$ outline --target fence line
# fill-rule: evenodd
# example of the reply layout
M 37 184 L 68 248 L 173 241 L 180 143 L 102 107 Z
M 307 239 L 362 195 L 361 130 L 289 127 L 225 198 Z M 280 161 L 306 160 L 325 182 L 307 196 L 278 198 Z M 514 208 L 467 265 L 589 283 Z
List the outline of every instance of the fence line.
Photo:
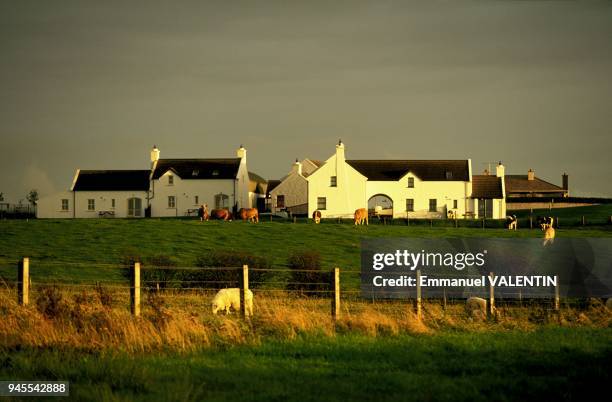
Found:
M 340 279 L 342 273 L 356 273 L 361 271 L 349 270 L 342 271 L 338 266 L 332 272 L 328 272 L 312 269 L 301 269 L 297 270 L 281 269 L 249 268 L 246 264 L 241 268 L 234 267 L 222 268 L 227 271 L 235 271 L 239 273 L 237 280 L 210 280 L 150 279 L 142 279 L 143 270 L 139 262 L 135 262 L 129 269 L 129 276 L 125 281 L 111 280 L 93 280 L 89 282 L 73 283 L 52 282 L 44 281 L 33 283 L 38 286 L 56 286 L 66 288 L 83 289 L 99 287 L 104 283 L 106 288 L 128 290 L 130 294 L 130 309 L 133 315 L 137 317 L 141 312 L 141 291 L 158 291 L 162 290 L 175 292 L 196 291 L 218 291 L 219 287 L 194 287 L 193 284 L 216 284 L 220 285 L 235 284 L 240 290 L 240 308 L 242 316 L 247 319 L 253 314 L 245 300 L 249 299 L 250 285 L 312 286 L 316 289 L 300 288 L 257 288 L 252 290 L 258 293 L 270 293 L 326 295 L 331 296 L 331 318 L 335 320 L 339 319 L 342 311 L 341 304 L 341 295 L 358 295 L 361 291 L 352 289 L 342 289 Z M 249 281 L 249 271 L 282 272 L 305 272 L 316 273 L 330 277 L 329 281 L 308 282 L 298 281 L 279 282 Z M 17 265 L 17 293 L 18 303 L 23 306 L 27 306 L 30 301 L 30 293 L 32 285 L 30 258 L 23 258 Z M 416 269 L 416 294 L 411 307 L 409 301 L 405 304 L 410 311 L 415 313 L 418 319 L 422 319 L 424 308 L 422 300 L 421 271 Z M 489 293 L 487 303 L 487 315 L 492 318 L 495 313 L 495 302 L 505 303 L 505 298 L 495 298 L 495 291 L 491 280 L 487 288 Z M 220 268 L 176 267 L 159 267 L 164 270 L 191 270 L 218 271 Z M 551 301 L 556 312 L 561 308 L 558 283 L 554 290 L 554 296 Z M 444 287 L 444 295 L 438 298 L 445 309 L 448 298 Z M 168 284 L 186 284 L 191 285 L 186 287 L 167 287 Z M 391 289 L 389 293 L 403 291 L 398 289 Z M 522 295 L 518 292 L 519 299 L 522 304 Z M 489 276 L 493 279 L 494 273 L 490 272 Z M 129 286 L 123 285 L 119 284 L 129 282 Z M 474 274 L 469 276 L 476 277 L 482 276 Z M 153 266 L 147 271 L 154 271 Z M 65 276 L 59 279 L 70 279 Z

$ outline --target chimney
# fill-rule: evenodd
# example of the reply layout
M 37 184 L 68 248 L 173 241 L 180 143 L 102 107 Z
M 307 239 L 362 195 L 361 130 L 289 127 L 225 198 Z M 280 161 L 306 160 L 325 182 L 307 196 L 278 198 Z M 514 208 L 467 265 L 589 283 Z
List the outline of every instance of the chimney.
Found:
M 153 164 L 159 160 L 160 152 L 158 148 L 157 148 L 155 144 L 153 148 L 151 151 L 150 156 L 151 164 Z
M 336 146 L 336 156 L 337 162 L 341 162 L 340 161 L 344 162 L 345 158 L 345 149 L 344 145 L 340 139 L 338 143 Z
M 528 179 L 528 181 L 533 181 L 535 178 L 535 172 L 531 169 L 529 169 L 527 177 Z
M 238 149 L 237 148 L 236 154 L 238 158 L 241 158 L 241 163 L 245 163 L 246 161 L 246 150 L 243 146 L 242 143 Z
M 298 161 L 297 157 L 292 167 L 291 173 L 296 173 L 300 175 L 302 175 L 302 164 Z
M 496 168 L 496 176 L 502 178 L 505 176 L 505 168 L 501 161 L 500 160 Z
M 563 173 L 562 178 L 562 188 L 567 192 L 569 192 L 568 179 L 568 175 L 565 173 Z

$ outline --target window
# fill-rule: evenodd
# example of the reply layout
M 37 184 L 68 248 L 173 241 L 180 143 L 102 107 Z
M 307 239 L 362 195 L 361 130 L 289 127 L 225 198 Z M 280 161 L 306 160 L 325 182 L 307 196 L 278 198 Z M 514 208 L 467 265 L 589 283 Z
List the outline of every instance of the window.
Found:
M 406 199 L 406 211 L 409 212 L 413 212 L 414 210 L 414 199 Z
M 142 202 L 140 198 L 132 198 L 128 199 L 128 216 L 133 217 L 138 217 L 142 216 Z
M 175 208 L 176 203 L 175 196 L 168 196 L 168 208 Z
M 62 199 L 61 202 L 61 210 L 64 211 L 68 211 L 69 209 L 69 200 L 67 199 Z
M 436 212 L 437 210 L 437 199 L 430 199 L 429 202 L 429 212 Z
M 458 200 L 453 200 L 453 209 L 457 209 L 458 207 Z
M 115 198 L 111 199 L 111 208 L 114 209 L 115 207 L 115 199 L 113 199 Z
M 284 208 L 285 206 L 285 200 L 284 195 L 278 195 L 277 198 L 277 208 Z
M 95 209 L 95 200 L 93 199 L 88 199 L 88 210 L 90 211 L 94 211 Z
M 330 186 L 333 187 L 337 187 L 337 176 L 331 176 L 330 179 Z
M 320 210 L 325 210 L 326 208 L 326 197 L 318 197 L 317 200 L 317 209 Z
M 413 177 L 409 177 L 408 180 L 408 188 L 414 188 L 414 179 Z
M 215 195 L 215 209 L 222 209 L 229 208 L 229 196 L 221 193 Z
M 168 174 L 168 185 L 173 185 L 174 183 L 174 177 L 171 173 L 169 176 Z
M 453 176 L 453 175 L 452 171 L 446 171 L 446 180 L 452 180 Z
M 197 195 L 195 196 L 194 197 L 194 204 L 197 205 L 199 204 L 199 196 Z

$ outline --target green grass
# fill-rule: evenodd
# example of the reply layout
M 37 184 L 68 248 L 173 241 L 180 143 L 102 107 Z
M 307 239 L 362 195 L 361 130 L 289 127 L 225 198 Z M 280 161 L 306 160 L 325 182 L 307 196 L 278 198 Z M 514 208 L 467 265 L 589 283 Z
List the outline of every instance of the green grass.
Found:
M 168 354 L 156 355 L 95 355 L 72 351 L 0 351 L 0 379 L 70 380 L 72 398 L 76 400 L 179 400 L 183 401 L 248 400 L 260 401 L 357 400 L 386 401 L 409 400 L 473 401 L 506 400 L 589 400 L 597 391 L 607 394 L 612 363 L 612 329 L 578 329 L 544 328 L 534 332 L 466 333 L 443 333 L 431 336 L 407 336 L 372 338 L 361 336 L 339 336 L 335 338 L 304 338 L 288 342 L 267 342 L 259 346 L 243 346 L 226 349 L 213 349 L 185 355 Z
M 274 267 L 284 267 L 290 253 L 303 250 L 316 250 L 321 252 L 324 270 L 338 266 L 344 269 L 359 269 L 361 239 L 379 237 L 542 237 L 540 230 L 521 229 L 515 232 L 502 229 L 490 229 L 416 226 L 375 224 L 357 227 L 351 224 L 327 222 L 323 224 L 279 222 L 262 222 L 258 224 L 213 221 L 204 223 L 195 220 L 171 219 L 78 219 L 74 220 L 0 220 L 0 276 L 7 280 L 15 280 L 15 262 L 25 256 L 30 257 L 33 282 L 43 280 L 47 282 L 64 279 L 84 281 L 105 280 L 125 280 L 120 271 L 104 264 L 119 264 L 125 254 L 136 254 L 143 258 L 164 255 L 172 257 L 181 266 L 193 266 L 198 257 L 212 250 L 231 250 L 246 251 L 270 258 Z M 557 237 L 612 237 L 612 226 L 558 229 Z

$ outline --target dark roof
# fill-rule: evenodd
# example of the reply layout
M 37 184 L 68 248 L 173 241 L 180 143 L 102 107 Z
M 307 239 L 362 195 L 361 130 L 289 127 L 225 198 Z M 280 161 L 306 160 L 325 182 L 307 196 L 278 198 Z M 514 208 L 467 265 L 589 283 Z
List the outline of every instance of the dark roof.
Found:
M 544 192 L 564 192 L 565 190 L 560 187 L 535 177 L 534 180 L 528 180 L 528 175 L 505 175 L 505 180 L 506 194 L 521 192 L 519 193 Z
M 467 160 L 347 160 L 346 162 L 370 180 L 377 181 L 397 181 L 409 172 L 413 174 L 423 181 L 469 181 L 469 168 Z
M 499 199 L 503 198 L 502 183 L 501 178 L 496 176 L 490 175 L 474 175 L 472 178 L 472 193 L 471 197 L 481 199 L 481 198 L 490 199 Z
M 79 170 L 73 189 L 75 191 L 149 191 L 149 180 L 150 170 Z
M 282 181 L 280 180 L 269 180 L 268 183 L 266 194 L 266 196 L 268 196 L 272 190 L 278 186 Z
M 235 179 L 237 174 L 241 158 L 226 158 L 224 159 L 159 159 L 153 173 L 153 179 L 158 179 L 169 170 L 173 170 L 182 180 L 195 179 Z

